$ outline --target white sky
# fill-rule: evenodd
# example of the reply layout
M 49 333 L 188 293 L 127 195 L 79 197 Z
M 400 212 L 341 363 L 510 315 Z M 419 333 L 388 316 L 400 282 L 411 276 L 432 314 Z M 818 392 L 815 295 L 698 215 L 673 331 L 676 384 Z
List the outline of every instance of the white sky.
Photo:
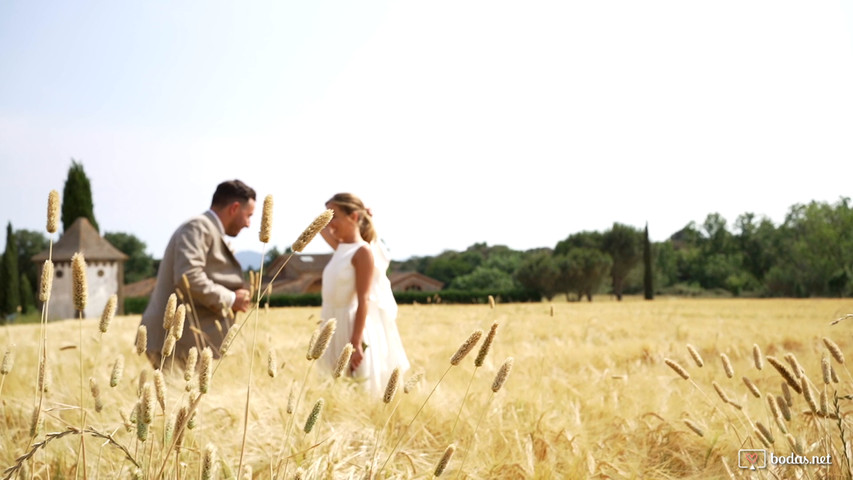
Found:
M 236 177 L 276 199 L 272 244 L 284 250 L 339 190 L 359 194 L 373 210 L 378 228 L 397 259 L 463 249 L 477 241 L 523 249 L 553 245 L 575 231 L 607 229 L 615 221 L 641 228 L 648 220 L 652 239 L 661 241 L 687 224 L 719 211 L 732 227 L 737 215 L 750 211 L 780 222 L 791 205 L 815 200 L 833 202 L 853 192 L 853 8 L 850 1 L 632 1 L 228 2 L 50 2 L 10 0 L 0 3 L 0 218 L 4 226 L 44 231 L 48 191 L 62 188 L 72 157 L 82 162 L 92 183 L 96 217 L 103 231 L 133 232 L 159 259 L 172 231 L 183 221 L 207 208 L 216 183 Z M 233 242 L 237 250 L 259 250 L 260 208 L 254 223 Z M 319 238 L 306 251 L 329 251 Z

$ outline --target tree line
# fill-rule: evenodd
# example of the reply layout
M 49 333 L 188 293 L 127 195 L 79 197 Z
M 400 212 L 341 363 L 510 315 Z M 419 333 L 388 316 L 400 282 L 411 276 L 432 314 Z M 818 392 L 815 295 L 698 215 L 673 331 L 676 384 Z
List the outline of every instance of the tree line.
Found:
M 853 295 L 853 215 L 849 198 L 843 197 L 834 203 L 816 202 L 791 205 L 782 223 L 776 226 L 769 218 L 751 213 L 741 214 L 731 226 L 719 213 L 709 213 L 703 223 L 691 222 L 663 242 L 649 242 L 648 227 L 641 229 L 617 223 L 605 232 L 587 231 L 572 234 L 552 247 L 521 251 L 478 243 L 461 252 L 446 251 L 436 257 L 416 257 L 403 262 L 394 262 L 391 268 L 419 272 L 442 281 L 450 289 L 494 289 L 523 288 L 535 290 L 548 300 L 561 293 L 574 300 L 586 299 L 591 301 L 596 294 L 610 294 L 619 299 L 625 294 L 643 294 L 647 299 L 659 294 L 682 295 L 720 295 L 762 297 L 847 297 Z

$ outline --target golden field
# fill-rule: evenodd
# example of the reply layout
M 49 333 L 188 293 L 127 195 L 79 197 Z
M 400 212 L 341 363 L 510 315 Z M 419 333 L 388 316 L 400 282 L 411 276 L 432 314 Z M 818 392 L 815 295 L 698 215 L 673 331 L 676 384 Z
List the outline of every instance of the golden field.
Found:
M 413 368 L 403 376 L 401 384 L 419 369 L 425 376 L 409 394 L 399 389 L 389 404 L 367 396 L 350 379 L 335 380 L 305 359 L 308 342 L 317 325 L 318 308 L 281 308 L 238 317 L 246 325 L 213 374 L 209 392 L 199 398 L 194 429 L 186 431 L 180 453 L 172 447 L 176 411 L 191 402 L 183 372 L 165 364 L 165 409 L 158 404 L 145 442 L 139 441 L 131 417 L 138 398 L 140 371 L 151 381 L 151 367 L 133 348 L 139 316 L 115 317 L 105 335 L 98 330 L 98 319 L 60 321 L 47 325 L 47 373 L 42 425 L 34 439 L 30 434 L 37 392 L 40 325 L 10 325 L 0 329 L 0 352 L 11 351 L 9 371 L 0 378 L 0 478 L 201 478 L 206 448 L 216 449 L 212 478 L 366 478 L 371 470 L 376 478 L 433 478 L 438 461 L 450 443 L 457 447 L 440 478 L 780 478 L 849 478 L 853 427 L 848 417 L 853 401 L 842 396 L 853 394 L 853 380 L 846 365 L 829 358 L 840 382 L 823 384 L 822 359 L 830 356 L 822 338 L 831 339 L 851 356 L 853 319 L 830 323 L 853 312 L 853 300 L 657 299 L 651 302 L 630 298 L 620 303 L 601 298 L 592 303 L 562 303 L 549 304 L 445 305 L 402 305 L 397 322 Z M 782 377 L 765 358 L 783 359 L 789 352 L 800 363 L 815 398 L 825 391 L 827 414 L 814 414 L 804 396 L 792 391 L 791 419 L 775 419 L 766 397 L 783 396 Z M 831 466 L 774 466 L 753 472 L 738 468 L 738 449 L 764 449 L 775 454 L 831 455 Z M 448 361 L 473 330 L 488 332 L 494 321 L 500 326 L 482 368 L 473 368 L 479 345 L 455 368 Z M 500 366 L 510 356 L 515 360 L 505 385 L 495 394 L 490 387 Z M 320 397 L 325 404 L 311 433 L 303 432 L 307 417 Z M 302 393 L 295 413 L 286 413 L 293 382 Z M 124 370 L 115 388 L 109 385 L 117 357 L 124 357 Z M 774 442 L 766 449 L 755 430 L 758 423 L 769 430 Z M 98 384 L 103 408 L 96 412 L 89 377 Z M 268 374 L 268 352 L 273 348 L 279 368 L 274 378 Z M 691 377 L 686 381 L 663 361 L 675 360 Z M 687 351 L 690 343 L 705 361 L 700 369 Z M 734 375 L 727 377 L 719 354 L 729 357 Z M 760 348 L 763 368 L 756 369 L 752 346 Z M 754 382 L 761 398 L 752 395 L 742 376 Z M 687 427 L 686 418 L 702 429 L 702 437 Z M 81 448 L 80 423 L 85 423 L 85 446 Z M 732 401 L 724 404 L 712 382 Z

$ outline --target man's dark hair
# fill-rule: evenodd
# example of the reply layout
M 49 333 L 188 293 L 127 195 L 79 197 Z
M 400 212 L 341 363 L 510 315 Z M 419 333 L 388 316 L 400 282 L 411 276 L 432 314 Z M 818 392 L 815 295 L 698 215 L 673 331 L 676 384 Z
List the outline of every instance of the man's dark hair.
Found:
M 256 194 L 254 190 L 241 181 L 237 179 L 223 182 L 218 185 L 212 199 L 211 207 L 219 208 L 224 207 L 236 201 L 245 204 L 249 199 L 256 200 Z

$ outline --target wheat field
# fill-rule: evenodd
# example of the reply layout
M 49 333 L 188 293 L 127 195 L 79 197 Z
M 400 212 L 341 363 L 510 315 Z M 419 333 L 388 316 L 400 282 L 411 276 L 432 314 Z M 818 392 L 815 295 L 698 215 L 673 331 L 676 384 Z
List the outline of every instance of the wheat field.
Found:
M 352 379 L 334 379 L 305 359 L 309 340 L 317 327 L 319 308 L 264 309 L 238 318 L 245 326 L 213 373 L 207 394 L 199 395 L 197 376 L 187 383 L 182 370 L 165 362 L 163 399 L 157 399 L 145 441 L 139 439 L 140 414 L 133 414 L 140 394 L 140 375 L 151 385 L 154 371 L 134 347 L 139 316 L 115 317 L 106 333 L 100 333 L 97 318 L 49 323 L 46 330 L 47 357 L 41 420 L 33 437 L 33 413 L 38 401 L 40 325 L 9 325 L 0 330 L 0 351 L 7 351 L 0 383 L 0 470 L 5 478 L 432 478 L 439 472 L 442 478 L 850 478 L 850 409 L 853 380 L 846 365 L 833 358 L 823 338 L 850 354 L 852 319 L 830 324 L 853 311 L 852 300 L 657 299 L 651 302 L 630 298 L 620 302 L 477 305 L 401 305 L 398 322 L 413 368 L 404 374 L 391 401 L 368 397 Z M 806 396 L 786 388 L 793 396 L 788 421 L 768 403 L 767 396 L 783 398 L 785 380 L 766 358 L 784 359 L 787 354 L 801 369 L 817 406 L 814 413 Z M 764 449 L 777 455 L 830 455 L 831 466 L 773 465 L 755 472 L 738 468 L 738 449 Z M 449 360 L 473 330 L 487 331 L 498 323 L 493 343 L 480 368 L 473 366 L 479 344 L 455 367 Z M 180 450 L 173 448 L 177 413 L 198 397 L 192 429 L 186 429 Z M 509 356 L 514 360 L 507 380 L 496 393 L 491 388 L 500 367 Z M 323 406 L 310 433 L 305 433 L 306 421 L 321 398 Z M 110 384 L 117 358 L 123 358 L 123 371 L 114 388 Z M 405 394 L 402 385 L 420 371 L 424 376 Z M 824 383 L 822 374 L 828 363 L 837 382 Z M 270 376 L 269 350 L 274 350 L 275 377 Z M 690 380 L 685 380 L 664 361 L 674 362 Z M 436 468 L 445 453 L 452 453 L 440 473 Z M 757 370 L 754 349 L 758 346 L 763 369 Z M 729 360 L 732 376 L 727 375 L 721 353 Z M 755 397 L 742 377 L 747 377 L 760 397 Z M 98 400 L 93 395 L 90 381 L 98 384 Z M 687 347 L 703 360 L 699 368 Z

